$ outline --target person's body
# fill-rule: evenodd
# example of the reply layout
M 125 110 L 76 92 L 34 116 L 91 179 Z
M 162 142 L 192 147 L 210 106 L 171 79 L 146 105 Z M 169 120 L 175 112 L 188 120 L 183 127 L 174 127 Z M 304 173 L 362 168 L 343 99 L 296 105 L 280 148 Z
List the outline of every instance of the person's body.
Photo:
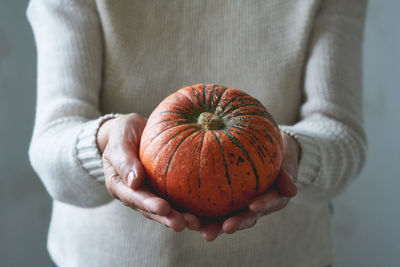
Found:
M 49 233 L 48 248 L 52 259 L 61 266 L 322 266 L 333 262 L 328 201 L 343 190 L 348 182 L 358 174 L 364 161 L 366 140 L 362 126 L 360 68 L 361 45 L 365 6 L 365 1 L 326 0 L 294 1 L 189 1 L 31 0 L 27 13 L 35 35 L 38 51 L 38 95 L 35 127 L 30 149 L 30 161 L 53 199 L 53 211 Z M 134 150 L 149 115 L 161 100 L 181 87 L 203 82 L 221 84 L 243 90 L 260 100 L 278 121 L 286 144 L 284 163 L 276 190 L 262 195 L 244 212 L 223 222 L 205 224 L 189 213 L 183 214 L 172 210 L 166 201 L 155 197 L 141 186 L 145 175 Z M 126 114 L 116 118 L 112 113 Z

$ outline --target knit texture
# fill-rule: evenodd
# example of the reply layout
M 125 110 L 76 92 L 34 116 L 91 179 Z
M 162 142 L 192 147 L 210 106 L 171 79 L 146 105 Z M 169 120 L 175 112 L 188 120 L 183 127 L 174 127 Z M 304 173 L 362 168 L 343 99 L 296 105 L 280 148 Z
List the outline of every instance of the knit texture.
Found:
M 365 160 L 366 139 L 362 124 L 361 89 L 361 46 L 365 8 L 365 1 L 326 0 L 234 1 L 173 0 L 169 1 L 93 0 L 31 0 L 27 12 L 35 37 L 38 56 L 38 88 L 35 126 L 29 153 L 31 163 L 54 201 L 48 240 L 48 249 L 53 260 L 60 266 L 322 266 L 333 263 L 328 201 L 343 190 L 350 181 L 357 176 Z M 182 87 L 203 82 L 225 85 L 243 90 L 260 100 L 277 120 L 282 130 L 294 136 L 301 146 L 301 156 L 297 184 L 299 193 L 283 210 L 261 218 L 254 227 L 229 235 L 223 235 L 211 243 L 203 241 L 199 233 L 188 230 L 178 233 L 145 218 L 139 213 L 126 207 L 107 193 L 96 137 L 99 126 L 116 113 L 137 113 L 148 117 L 161 100 Z

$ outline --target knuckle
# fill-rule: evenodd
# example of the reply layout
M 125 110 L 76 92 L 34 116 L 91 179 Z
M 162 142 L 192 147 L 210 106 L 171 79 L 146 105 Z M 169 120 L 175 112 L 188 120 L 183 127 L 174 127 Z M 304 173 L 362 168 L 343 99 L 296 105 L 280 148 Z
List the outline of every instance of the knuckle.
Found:
M 115 185 L 121 182 L 121 180 L 118 174 L 114 174 L 110 176 L 110 180 L 111 184 Z

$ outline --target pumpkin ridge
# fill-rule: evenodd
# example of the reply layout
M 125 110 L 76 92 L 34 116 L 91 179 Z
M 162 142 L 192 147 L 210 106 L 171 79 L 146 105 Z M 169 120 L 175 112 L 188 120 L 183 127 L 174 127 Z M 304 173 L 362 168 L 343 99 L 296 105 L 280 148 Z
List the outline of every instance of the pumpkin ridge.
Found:
M 220 114 L 218 115 L 222 117 L 220 118 L 223 118 L 231 112 L 232 112 L 240 108 L 249 106 L 262 107 L 263 107 L 262 105 L 258 104 L 249 103 L 247 104 L 243 104 L 234 106 L 224 111 Z
M 203 85 L 203 102 L 204 108 L 207 112 L 208 111 L 207 100 L 207 95 L 206 90 L 207 92 L 207 87 L 205 83 Z
M 251 111 L 253 112 L 245 113 L 240 112 L 237 114 L 232 115 L 232 113 L 227 115 L 228 116 L 224 118 L 226 119 L 237 118 L 237 117 L 246 116 L 258 116 L 268 119 L 268 117 L 266 117 L 267 112 L 261 112 Z
M 168 128 L 167 128 L 161 132 L 155 137 L 152 139 L 145 149 L 143 153 L 143 156 L 151 146 L 154 140 L 156 140 L 161 134 L 178 126 L 182 126 L 180 125 L 175 125 L 175 126 Z M 171 140 L 172 140 L 177 136 L 187 130 L 191 129 L 193 127 L 189 126 L 187 127 L 181 131 L 180 131 L 170 138 L 163 146 L 163 148 L 167 145 L 168 145 Z M 155 163 L 158 158 L 159 153 L 163 150 L 161 149 L 157 154 L 154 160 Z
M 176 92 L 182 95 L 187 98 L 192 105 L 192 106 L 196 113 L 199 112 L 199 111 L 194 103 L 190 97 L 189 97 L 180 90 Z
M 264 163 L 264 159 L 265 155 L 264 153 L 260 148 L 258 144 L 255 148 L 257 153 L 259 157 L 262 162 L 263 163 Z M 241 136 L 246 136 L 244 135 L 240 132 L 236 130 L 231 127 L 228 128 L 232 128 L 229 130 L 236 133 Z M 254 142 L 254 141 L 252 137 L 250 137 L 250 141 L 252 141 L 249 143 Z M 260 153 L 261 151 L 261 155 Z
M 256 136 L 257 135 L 255 135 L 249 131 L 240 127 L 233 125 L 234 126 L 229 126 L 234 128 L 245 132 L 252 136 L 264 149 L 268 155 L 271 160 L 272 160 L 272 159 L 271 155 L 269 151 L 264 145 Z
M 220 96 L 215 105 L 215 110 L 214 108 L 213 112 L 214 114 L 222 98 L 228 89 L 230 89 L 230 87 L 225 87 L 220 95 Z
M 272 116 L 268 111 L 265 110 L 261 112 L 263 114 L 252 114 L 254 113 L 246 114 L 239 114 L 234 116 L 234 117 L 238 117 L 244 115 L 256 115 L 261 116 L 267 119 L 273 126 L 277 131 L 280 131 L 279 127 L 277 123 Z M 256 110 L 259 111 L 261 110 Z
M 231 142 L 235 145 L 241 149 L 244 154 L 247 160 L 248 160 L 252 167 L 256 180 L 256 185 L 255 190 L 257 191 L 259 187 L 259 176 L 257 171 L 252 160 L 251 159 L 247 151 L 239 141 L 239 140 L 225 130 L 222 131 L 228 136 L 228 137 Z
M 271 132 L 266 129 L 263 126 L 261 130 L 278 144 L 280 144 L 279 142 L 273 134 L 271 136 Z M 247 126 L 245 125 L 246 124 L 250 124 L 255 126 L 257 127 L 261 127 L 260 125 L 252 122 L 242 121 L 241 122 L 236 122 L 235 121 L 235 125 Z M 242 122 L 246 123 L 244 124 L 243 123 L 240 123 Z
M 201 184 L 200 175 L 201 163 L 200 165 L 202 152 L 203 151 L 204 141 L 206 135 L 206 131 L 203 131 L 204 133 L 201 143 L 201 146 L 199 156 L 199 162 L 198 167 L 199 167 L 197 180 L 198 184 L 198 188 L 200 188 Z
M 214 83 L 213 88 L 210 95 L 210 101 L 209 110 L 212 111 L 213 109 L 213 102 L 212 104 L 215 92 L 216 85 Z
M 200 111 L 204 110 L 204 107 L 202 107 L 202 102 L 200 98 L 200 94 L 199 94 L 198 90 L 197 90 L 193 87 L 191 87 L 193 94 L 196 98 L 197 100 L 198 106 L 199 104 L 198 108 L 200 108 L 197 110 L 202 110 Z
M 202 141 L 200 141 L 196 143 L 195 148 L 194 148 L 191 156 L 193 156 L 193 160 L 194 162 L 194 158 L 196 154 L 197 153 L 201 153 L 202 143 Z M 188 191 L 188 195 L 191 195 L 192 191 L 191 182 L 192 181 L 190 175 L 188 175 L 186 180 L 187 180 Z M 192 161 L 192 166 L 190 166 L 190 169 L 189 174 L 191 174 L 193 170 L 192 168 L 193 164 L 194 163 Z M 200 154 L 199 156 L 199 163 L 200 161 Z M 200 133 L 200 136 L 203 132 L 204 133 L 204 131 Z M 204 137 L 204 135 L 202 139 L 203 141 Z M 198 179 L 200 178 L 198 174 Z M 199 152 L 199 148 L 200 146 L 200 150 Z M 197 137 L 196 135 L 195 139 Z M 200 171 L 200 168 L 199 169 Z M 199 184 L 199 181 L 198 182 Z M 199 185 L 198 186 L 199 188 Z
M 237 99 L 242 97 L 244 96 L 248 96 L 247 94 L 243 93 L 244 94 L 239 94 L 237 95 L 225 104 L 222 106 L 220 106 L 222 111 L 217 115 L 221 115 L 227 106 L 231 104 L 232 102 L 237 100 Z
M 184 112 L 179 112 L 167 110 L 165 111 L 161 111 L 158 113 L 163 114 L 176 114 L 180 116 L 184 119 L 186 119 L 193 123 L 195 122 L 198 115 L 197 113 L 195 114 L 188 114 Z
M 196 129 L 182 139 L 175 149 L 171 155 L 171 156 L 167 164 L 164 179 L 165 187 L 165 191 L 166 197 L 168 200 L 167 183 L 167 177 L 169 168 L 173 158 L 175 154 L 185 140 L 194 133 L 201 131 L 199 130 L 201 129 Z M 170 140 L 172 140 L 171 138 Z
M 220 137 L 213 131 L 212 132 L 218 143 L 221 153 L 223 160 L 223 164 L 225 168 L 225 175 L 227 179 L 228 184 L 230 188 L 232 200 L 231 198 L 231 204 L 233 207 L 234 203 L 234 200 L 233 191 L 231 183 L 231 178 L 230 180 L 229 172 L 225 156 L 224 151 L 224 149 L 221 143 Z
M 191 122 L 190 121 L 186 119 L 182 118 L 180 119 L 167 119 L 160 121 L 157 122 L 153 124 L 149 124 L 151 128 L 152 127 L 153 127 L 165 122 L 174 121 L 180 120 L 184 120 L 184 122 L 179 122 L 183 124 L 178 124 L 181 125 L 187 123 Z M 178 126 L 177 124 L 176 126 Z
M 182 112 L 195 112 L 194 110 L 189 107 L 183 105 L 179 103 L 172 101 L 167 101 L 162 104 L 170 104 L 175 105 L 177 106 L 185 109 L 186 110 Z

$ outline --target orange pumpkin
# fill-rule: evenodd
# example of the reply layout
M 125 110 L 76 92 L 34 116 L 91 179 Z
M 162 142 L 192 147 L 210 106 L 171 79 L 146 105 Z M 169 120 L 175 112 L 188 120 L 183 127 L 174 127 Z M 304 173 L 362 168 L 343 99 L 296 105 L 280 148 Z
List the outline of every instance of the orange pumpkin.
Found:
M 282 141 L 278 126 L 272 117 L 258 100 L 240 90 L 220 85 L 206 84 L 198 84 L 184 88 L 169 96 L 158 105 L 149 118 L 141 139 L 139 154 L 147 175 L 147 181 L 149 185 L 157 194 L 166 199 L 176 207 L 187 210 L 199 216 L 215 217 L 227 215 L 248 206 L 250 199 L 266 191 L 269 186 L 273 183 L 279 172 L 282 155 L 281 151 Z

